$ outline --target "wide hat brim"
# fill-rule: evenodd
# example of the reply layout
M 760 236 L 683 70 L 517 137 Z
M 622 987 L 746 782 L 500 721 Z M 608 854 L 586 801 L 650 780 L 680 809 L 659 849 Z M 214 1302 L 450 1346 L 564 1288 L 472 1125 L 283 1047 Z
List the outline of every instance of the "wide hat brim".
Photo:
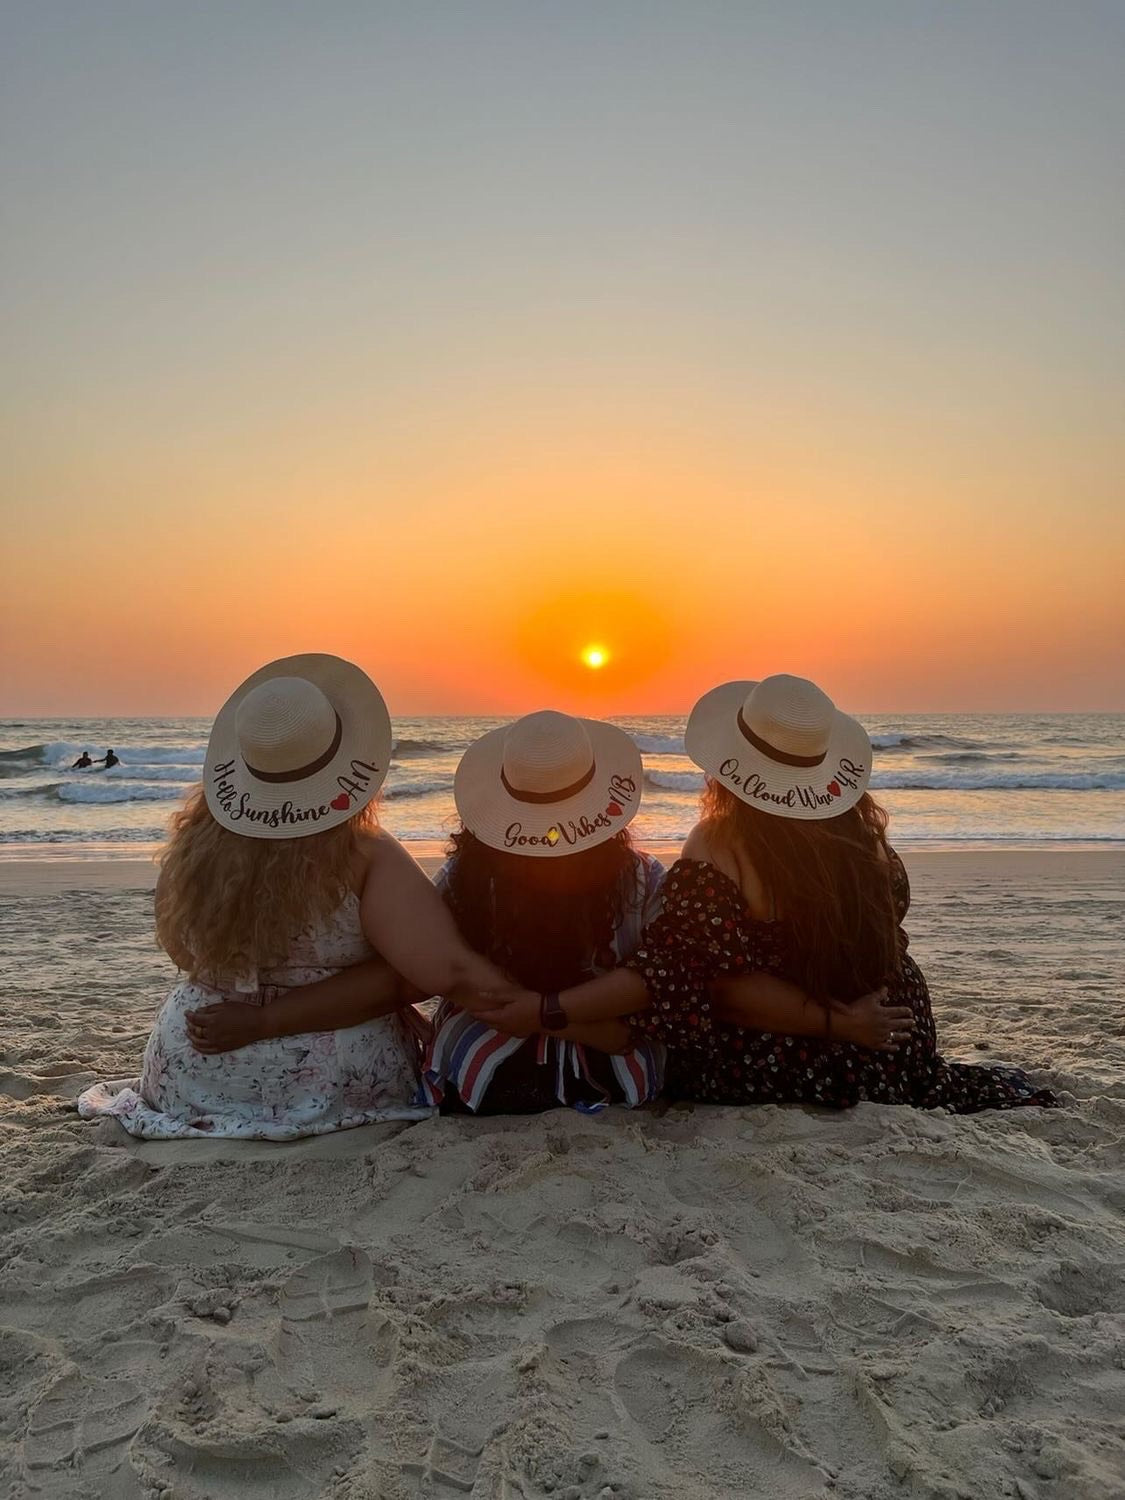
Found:
M 559 858 L 608 841 L 629 824 L 639 807 L 642 793 L 643 772 L 640 752 L 628 733 L 602 721 L 581 719 L 593 749 L 594 774 L 589 783 L 573 796 L 554 802 L 525 801 L 509 793 L 501 779 L 508 726 L 484 734 L 465 751 L 455 774 L 454 793 L 457 810 L 464 826 L 489 847 L 531 857 Z
M 695 764 L 746 803 L 770 815 L 800 820 L 821 820 L 833 817 L 856 805 L 868 787 L 871 771 L 871 744 L 867 732 L 858 721 L 836 710 L 823 762 L 813 767 L 795 766 L 775 760 L 754 746 L 744 735 L 738 718 L 749 693 L 758 685 L 752 681 L 735 681 L 719 686 L 702 697 L 692 710 L 685 733 L 685 751 Z
M 203 780 L 207 806 L 220 825 L 244 836 L 263 839 L 299 838 L 328 830 L 348 821 L 377 795 L 389 768 L 393 743 L 390 716 L 378 688 L 360 667 L 329 654 L 309 653 L 276 660 L 256 671 L 235 690 L 215 718 L 205 758 Z M 260 780 L 247 766 L 241 754 L 236 725 L 238 707 L 251 689 L 279 676 L 303 678 L 317 685 L 338 713 L 341 729 L 339 746 L 329 762 L 309 776 L 280 782 Z

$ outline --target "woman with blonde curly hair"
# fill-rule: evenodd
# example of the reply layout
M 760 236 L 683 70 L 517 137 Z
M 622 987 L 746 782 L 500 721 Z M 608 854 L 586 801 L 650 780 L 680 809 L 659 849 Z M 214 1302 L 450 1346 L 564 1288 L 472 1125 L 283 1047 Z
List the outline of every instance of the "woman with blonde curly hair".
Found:
M 78 1101 L 82 1116 L 114 1115 L 132 1135 L 154 1138 L 203 1135 L 287 1139 L 388 1119 L 421 1118 L 432 1112 L 416 1104 L 419 1057 L 412 1012 L 399 986 L 399 974 L 427 995 L 500 980 L 499 971 L 466 947 L 434 886 L 400 844 L 378 828 L 373 805 L 393 750 L 389 715 L 376 687 L 358 667 L 330 655 L 304 655 L 275 661 L 248 678 L 219 712 L 208 746 L 202 785 L 174 819 L 156 891 L 157 938 L 182 973 L 156 1019 L 138 1080 L 93 1086 Z M 332 1026 L 341 1026 L 341 1008 L 360 1024 L 260 1041 L 236 1052 L 204 1053 L 192 1045 L 193 1015 L 228 998 L 268 1004 L 282 991 L 335 976 Z

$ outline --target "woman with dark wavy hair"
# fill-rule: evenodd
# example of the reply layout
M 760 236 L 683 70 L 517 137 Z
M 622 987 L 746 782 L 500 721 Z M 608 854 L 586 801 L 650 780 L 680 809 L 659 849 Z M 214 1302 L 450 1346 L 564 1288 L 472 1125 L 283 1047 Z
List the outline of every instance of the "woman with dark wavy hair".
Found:
M 462 823 L 437 882 L 462 935 L 517 982 L 545 996 L 537 1016 L 541 1034 L 524 1039 L 503 1034 L 447 997 L 436 1014 L 434 1036 L 423 1065 L 423 1094 L 447 1112 L 535 1112 L 567 1104 L 592 1113 L 613 1102 L 637 1105 L 651 1098 L 663 1084 L 664 1048 L 646 1038 L 624 1048 L 601 1045 L 616 1040 L 617 1028 L 596 1023 L 565 1039 L 554 1036 L 550 994 L 613 969 L 636 949 L 645 925 L 656 917 L 664 869 L 652 857 L 634 850 L 627 826 L 639 806 L 642 774 L 639 751 L 628 735 L 610 724 L 543 710 L 481 737 L 464 753 L 455 778 L 455 799 Z
M 658 1040 L 669 1048 L 668 1087 L 672 1094 L 715 1103 L 800 1102 L 845 1107 L 864 1100 L 970 1111 L 1056 1102 L 1017 1069 L 949 1064 L 939 1057 L 928 989 L 901 926 L 909 904 L 909 885 L 903 863 L 886 841 L 886 815 L 869 796 L 870 743 L 864 727 L 840 712 L 814 684 L 788 675 L 727 684 L 704 696 L 691 715 L 685 738 L 686 751 L 708 775 L 701 819 L 664 884 L 662 913 L 647 929 L 638 950 L 618 973 L 554 997 L 567 1025 L 600 1024 L 608 1047 Z M 750 975 L 790 981 L 829 1022 L 820 1037 L 797 1035 L 780 1010 L 769 1024 L 747 981 Z M 867 1008 L 877 990 L 885 991 L 888 1014 L 900 1018 L 885 1050 L 855 1044 L 850 1013 Z M 494 1024 L 520 1032 L 533 1023 L 535 997 L 506 992 L 487 1016 Z

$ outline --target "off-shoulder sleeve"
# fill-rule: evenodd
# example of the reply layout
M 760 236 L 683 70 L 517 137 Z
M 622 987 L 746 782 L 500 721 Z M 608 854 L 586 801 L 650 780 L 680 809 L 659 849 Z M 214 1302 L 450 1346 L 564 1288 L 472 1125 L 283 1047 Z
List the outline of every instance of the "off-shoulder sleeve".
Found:
M 714 1023 L 708 986 L 716 977 L 744 975 L 755 967 L 752 949 L 748 951 L 745 904 L 737 886 L 713 866 L 704 862 L 680 859 L 663 881 L 661 913 L 646 927 L 640 947 L 627 964 L 642 976 L 652 1000 L 648 1009 L 625 1018 L 635 1033 L 678 1048 L 706 1045 Z

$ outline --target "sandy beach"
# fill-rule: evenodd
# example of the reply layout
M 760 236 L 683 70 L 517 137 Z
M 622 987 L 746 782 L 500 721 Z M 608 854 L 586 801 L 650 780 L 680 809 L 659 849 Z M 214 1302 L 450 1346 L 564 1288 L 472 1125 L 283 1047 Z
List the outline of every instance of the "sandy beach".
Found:
M 841 1117 L 800 1108 L 700 1109 L 383 1125 L 290 1145 L 132 1142 L 110 1121 L 82 1125 L 72 1102 L 90 1081 L 133 1073 L 171 970 L 151 938 L 151 862 L 14 860 L 0 863 L 3 1047 L 0 1057 L 0 1478 L 4 1495 L 117 1500 L 422 1500 L 732 1499 L 1109 1500 L 1125 1491 L 1118 1423 L 1125 1398 L 1123 1143 L 1125 1139 L 1125 856 L 1117 852 L 908 854 L 915 898 L 907 930 L 931 984 L 944 1052 L 961 1060 L 1016 1060 L 1061 1092 L 1065 1108 L 960 1118 L 866 1105 Z M 439 846 L 416 849 L 432 869 Z

